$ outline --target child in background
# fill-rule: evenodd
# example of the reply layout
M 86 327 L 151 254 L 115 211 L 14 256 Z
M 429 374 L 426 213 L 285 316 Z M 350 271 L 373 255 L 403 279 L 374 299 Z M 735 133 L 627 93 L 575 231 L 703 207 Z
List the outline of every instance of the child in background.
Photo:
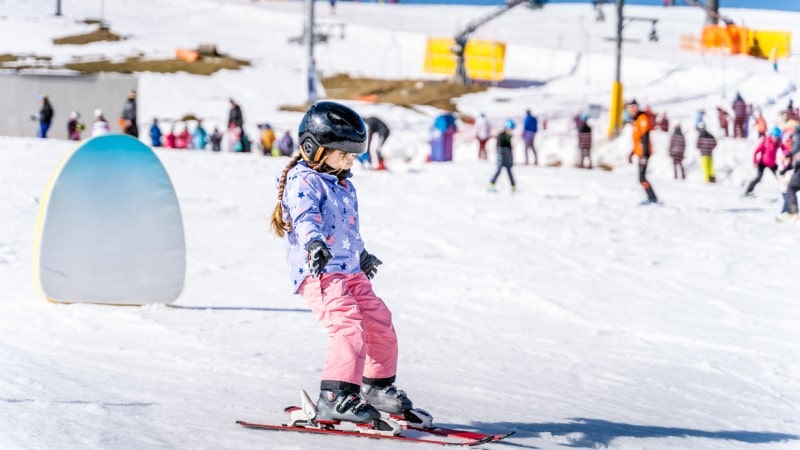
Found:
M 510 119 L 506 121 L 505 128 L 497 138 L 497 162 L 498 166 L 496 171 L 490 181 L 489 188 L 489 192 L 496 192 L 495 184 L 503 168 L 505 168 L 509 177 L 512 192 L 516 192 L 516 187 L 514 178 L 511 169 L 513 165 L 512 132 L 515 127 L 515 122 Z
M 192 131 L 192 145 L 194 149 L 199 150 L 204 150 L 207 144 L 208 140 L 208 136 L 206 131 L 203 125 L 202 120 L 198 119 L 196 128 Z
M 753 163 L 756 167 L 758 172 L 756 178 L 751 181 L 746 190 L 743 196 L 751 196 L 755 187 L 761 180 L 765 169 L 769 169 L 775 176 L 777 171 L 777 153 L 783 150 L 783 145 L 781 139 L 782 132 L 779 127 L 774 127 L 769 136 L 761 139 L 754 152 L 753 159 Z
M 355 187 L 349 180 L 355 156 L 366 151 L 366 127 L 361 117 L 353 110 L 336 102 L 322 101 L 311 105 L 302 119 L 298 130 L 300 150 L 281 173 L 278 183 L 278 202 L 272 215 L 272 227 L 276 235 L 284 238 L 294 292 L 299 293 L 321 323 L 328 331 L 329 341 L 317 405 L 317 420 L 365 423 L 378 419 L 381 411 L 400 415 L 412 408 L 412 403 L 404 392 L 394 387 L 398 355 L 397 338 L 389 309 L 373 291 L 371 281 L 382 261 L 365 250 L 359 229 L 359 213 Z
M 785 195 L 785 211 L 775 218 L 782 222 L 798 220 L 798 203 L 797 194 L 800 190 L 800 126 L 796 125 L 791 129 L 784 132 L 791 133 L 791 149 L 788 153 L 787 157 L 789 161 L 785 168 L 781 170 L 781 175 L 785 175 L 791 171 L 791 176 L 788 180 Z
M 258 127 L 261 128 L 260 142 L 262 147 L 262 152 L 264 156 L 270 156 L 272 153 L 272 149 L 276 138 L 275 133 L 270 124 L 266 123 Z
M 713 165 L 713 151 L 717 145 L 716 139 L 707 130 L 705 125 L 702 121 L 698 126 L 698 132 L 697 147 L 701 154 L 700 159 L 702 169 L 705 181 L 709 183 L 716 183 Z
M 85 125 L 79 121 L 80 117 L 79 113 L 73 110 L 70 114 L 70 119 L 67 124 L 68 138 L 70 140 L 79 141 L 81 138 L 81 132 L 85 129 Z
M 217 127 L 215 127 L 210 137 L 211 150 L 217 152 L 221 151 L 222 134 Z
M 674 178 L 678 180 L 678 169 L 680 169 L 680 179 L 685 179 L 685 172 L 683 164 L 683 161 L 685 153 L 685 139 L 680 124 L 677 124 L 674 129 L 670 141 L 669 150 L 669 154 L 673 162 Z
M 166 148 L 175 149 L 177 144 L 177 137 L 174 131 L 174 123 L 170 128 L 168 133 L 165 135 L 164 140 L 165 146 Z
M 162 146 L 162 133 L 160 128 L 158 124 L 158 119 L 153 117 L 153 121 L 149 131 L 151 142 L 151 147 L 157 148 Z
M 592 130 L 588 122 L 588 116 L 587 114 L 578 133 L 579 161 L 578 167 L 583 168 L 592 169 L 591 151 L 592 145 Z M 588 161 L 588 165 L 583 164 L 585 160 Z
M 92 137 L 108 134 L 110 133 L 110 127 L 104 116 L 103 111 L 97 108 L 94 112 L 94 120 L 92 124 L 91 133 Z
M 280 153 L 275 156 L 291 156 L 294 151 L 294 142 L 291 135 L 289 131 L 287 130 L 278 142 L 277 147 Z
M 484 160 L 488 159 L 486 145 L 491 136 L 491 127 L 485 113 L 481 112 L 475 123 L 475 134 L 479 145 L 478 152 L 478 159 L 482 159 Z
M 178 149 L 184 149 L 191 148 L 191 139 L 190 135 L 188 131 L 188 123 L 184 123 L 182 128 L 180 132 L 176 136 L 176 142 L 175 147 Z

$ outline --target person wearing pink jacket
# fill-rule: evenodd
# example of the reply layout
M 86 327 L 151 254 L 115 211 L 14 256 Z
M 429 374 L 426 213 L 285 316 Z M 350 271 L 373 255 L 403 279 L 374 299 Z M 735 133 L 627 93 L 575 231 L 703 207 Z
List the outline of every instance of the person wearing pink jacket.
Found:
M 757 167 L 758 173 L 755 179 L 750 182 L 744 196 L 752 196 L 754 188 L 761 180 L 765 169 L 769 169 L 775 176 L 777 169 L 777 152 L 783 149 L 783 144 L 781 138 L 781 128 L 775 127 L 768 135 L 761 139 L 754 152 L 753 159 L 753 164 Z

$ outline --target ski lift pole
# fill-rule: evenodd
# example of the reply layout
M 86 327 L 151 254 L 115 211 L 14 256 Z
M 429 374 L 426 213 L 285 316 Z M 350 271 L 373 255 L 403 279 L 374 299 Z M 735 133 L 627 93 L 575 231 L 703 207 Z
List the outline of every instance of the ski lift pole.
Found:
M 315 27 L 314 4 L 315 0 L 306 0 L 308 9 L 308 21 L 305 34 L 308 52 L 307 57 L 307 71 L 306 75 L 307 93 L 307 100 L 310 105 L 318 100 L 316 69 L 314 53 Z
M 62 15 L 61 10 L 61 0 L 56 0 L 56 10 L 55 14 L 56 16 L 60 16 Z
M 622 127 L 622 108 L 623 86 L 621 82 L 622 37 L 623 23 L 624 18 L 623 13 L 624 0 L 616 0 L 617 14 L 616 54 L 616 61 L 615 80 L 612 89 L 612 95 L 611 104 L 609 110 L 609 122 L 608 137 L 614 137 L 618 135 Z
M 457 33 L 454 39 L 455 42 L 451 50 L 456 56 L 456 71 L 454 75 L 456 80 L 467 86 L 471 85 L 471 80 L 468 75 L 465 64 L 465 52 L 469 36 L 481 26 L 513 8 L 526 2 L 536 3 L 533 0 L 506 0 L 505 4 L 495 9 L 484 16 L 478 18 L 468 23 L 464 29 Z

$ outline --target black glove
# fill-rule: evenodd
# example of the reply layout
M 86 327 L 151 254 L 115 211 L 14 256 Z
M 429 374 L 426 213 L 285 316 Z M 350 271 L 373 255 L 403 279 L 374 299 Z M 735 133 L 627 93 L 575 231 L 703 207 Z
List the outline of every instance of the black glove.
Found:
M 332 257 L 332 255 L 325 243 L 319 240 L 316 240 L 307 245 L 308 255 L 308 260 L 312 277 L 320 277 L 323 270 Z
M 360 266 L 362 271 L 366 274 L 369 279 L 373 278 L 377 272 L 377 266 L 382 264 L 382 261 L 375 256 L 369 253 L 364 249 L 360 255 Z

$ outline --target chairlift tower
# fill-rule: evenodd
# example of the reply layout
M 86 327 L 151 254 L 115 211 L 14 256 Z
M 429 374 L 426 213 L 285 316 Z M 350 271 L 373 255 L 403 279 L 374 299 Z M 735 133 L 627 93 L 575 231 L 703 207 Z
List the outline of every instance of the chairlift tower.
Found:
M 454 38 L 455 42 L 451 50 L 456 56 L 456 64 L 455 79 L 459 82 L 467 86 L 471 86 L 471 80 L 466 71 L 464 53 L 470 35 L 481 26 L 513 8 L 521 4 L 528 2 L 533 7 L 541 7 L 539 0 L 508 0 L 505 4 L 499 7 L 485 15 L 474 20 L 468 23 L 464 29 L 458 32 Z
M 307 91 L 307 102 L 311 104 L 317 101 L 319 95 L 317 89 L 316 64 L 315 63 L 314 48 L 315 34 L 313 30 L 315 29 L 315 14 L 314 6 L 315 0 L 306 0 L 308 11 L 308 16 L 305 37 L 308 52 L 307 55 L 306 77 Z

